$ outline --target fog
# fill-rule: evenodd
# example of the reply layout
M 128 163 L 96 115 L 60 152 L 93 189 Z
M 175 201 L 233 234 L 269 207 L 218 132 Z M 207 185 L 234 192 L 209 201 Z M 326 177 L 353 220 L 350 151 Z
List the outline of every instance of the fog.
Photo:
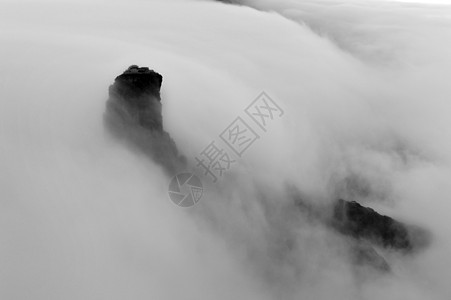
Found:
M 39 1 L 0 1 L 0 221 L 0 299 L 428 299 L 448 299 L 451 289 L 448 282 L 451 275 L 451 242 L 448 213 L 451 208 L 451 132 L 450 128 L 451 6 L 436 4 L 351 0 L 336 1 L 242 0 L 238 6 L 212 1 L 179 0 Z M 204 178 L 204 196 L 196 206 L 186 209 L 174 205 L 167 195 L 169 180 L 159 165 L 107 134 L 102 121 L 110 83 L 131 64 L 146 65 L 163 75 L 162 98 L 164 127 L 190 162 L 213 140 L 264 90 L 286 111 L 216 184 Z M 357 201 L 400 220 L 423 227 L 433 234 L 432 244 L 419 254 L 408 256 L 389 251 L 381 252 L 393 270 L 386 275 L 350 262 L 348 240 L 297 212 L 289 192 L 294 190 L 311 203 L 326 206 L 338 197 Z

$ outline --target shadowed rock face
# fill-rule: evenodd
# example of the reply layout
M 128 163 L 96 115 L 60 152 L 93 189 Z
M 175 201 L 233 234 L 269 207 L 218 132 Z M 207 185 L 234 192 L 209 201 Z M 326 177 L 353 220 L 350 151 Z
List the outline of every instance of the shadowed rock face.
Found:
M 365 265 L 370 266 L 381 271 L 390 271 L 390 266 L 380 254 L 375 250 L 375 246 L 401 252 L 405 254 L 420 251 L 430 244 L 430 236 L 429 232 L 414 226 L 404 224 L 389 217 L 380 214 L 370 208 L 365 207 L 354 201 L 350 202 L 340 199 L 334 204 L 332 218 L 326 222 L 334 229 L 355 240 L 351 249 L 352 255 L 351 259 L 357 265 Z
M 320 222 L 343 235 L 348 242 L 350 253 L 350 260 L 357 266 L 368 266 L 374 269 L 385 272 L 390 271 L 390 267 L 382 255 L 384 249 L 392 251 L 397 251 L 403 254 L 412 254 L 420 251 L 426 248 L 431 242 L 431 234 L 427 231 L 419 227 L 402 223 L 390 217 L 379 214 L 375 210 L 361 205 L 354 201 L 347 201 L 340 199 L 332 203 L 332 207 L 317 206 L 303 199 L 295 192 L 291 191 L 295 204 L 304 216 Z
M 114 85 L 110 86 L 109 94 L 110 98 L 108 104 L 110 108 L 115 105 L 125 109 L 133 118 L 131 121 L 142 127 L 152 131 L 163 132 L 162 115 L 162 110 L 160 92 L 162 81 L 162 75 L 146 68 L 140 68 L 134 65 L 127 69 L 124 73 L 116 77 Z
M 104 118 L 106 126 L 111 133 L 117 137 L 128 142 L 135 148 L 149 156 L 152 160 L 161 165 L 169 176 L 175 175 L 178 171 L 183 169 L 186 163 L 185 158 L 179 155 L 176 145 L 167 132 L 163 131 L 162 109 L 160 91 L 163 77 L 158 73 L 149 69 L 133 65 L 116 78 L 114 84 L 109 87 L 109 97 Z
M 425 231 L 415 227 L 404 224 L 389 217 L 380 214 L 370 208 L 365 207 L 354 201 L 350 202 L 340 199 L 335 204 L 332 221 L 332 226 L 343 234 L 351 236 L 357 239 L 363 239 L 381 247 L 408 252 L 420 250 L 429 244 L 429 234 Z

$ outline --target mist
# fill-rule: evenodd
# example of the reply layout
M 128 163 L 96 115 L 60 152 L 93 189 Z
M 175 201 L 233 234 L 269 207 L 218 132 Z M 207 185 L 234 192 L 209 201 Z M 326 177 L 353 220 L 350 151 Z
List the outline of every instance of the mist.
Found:
M 178 0 L 118 1 L 0 1 L 0 154 L 0 222 L 0 299 L 271 299 L 446 299 L 450 293 L 451 243 L 448 214 L 451 207 L 451 134 L 450 125 L 451 9 L 449 5 L 382 1 L 333 1 L 243 0 L 235 5 L 212 1 Z M 185 209 L 173 205 L 168 196 L 169 178 L 158 164 L 107 134 L 102 121 L 110 83 L 131 64 L 145 65 L 164 75 L 161 93 L 164 127 L 190 162 L 238 116 L 263 90 L 286 111 L 216 184 L 204 178 L 204 196 L 193 208 Z M 293 193 L 311 204 L 325 207 L 337 198 L 354 200 L 398 219 L 427 229 L 434 236 L 430 247 L 415 255 L 404 255 L 391 251 L 380 251 L 393 270 L 385 275 L 364 266 L 356 266 L 348 254 L 350 241 L 294 209 Z

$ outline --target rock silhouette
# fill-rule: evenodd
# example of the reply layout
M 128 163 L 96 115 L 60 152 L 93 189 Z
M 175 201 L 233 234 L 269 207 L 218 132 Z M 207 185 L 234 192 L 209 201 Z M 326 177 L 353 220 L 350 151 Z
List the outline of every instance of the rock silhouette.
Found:
M 109 87 L 109 98 L 106 105 L 106 111 L 104 117 L 105 124 L 109 131 L 117 137 L 126 141 L 134 147 L 147 155 L 154 161 L 162 166 L 168 176 L 174 176 L 178 171 L 183 169 L 186 163 L 185 158 L 179 154 L 178 149 L 168 133 L 163 129 L 162 108 L 160 92 L 163 78 L 160 74 L 146 67 L 140 67 L 136 65 L 132 65 L 120 75 L 116 77 L 114 84 Z
M 335 204 L 331 223 L 334 228 L 343 234 L 351 236 L 357 239 L 364 239 L 374 244 L 385 248 L 389 248 L 406 252 L 412 252 L 420 250 L 429 244 L 430 235 L 425 230 L 399 222 L 390 217 L 380 214 L 370 208 L 365 207 L 354 201 L 351 202 L 340 199 Z
M 391 251 L 397 251 L 404 254 L 412 254 L 420 251 L 426 248 L 431 242 L 431 236 L 429 232 L 416 226 L 400 222 L 388 216 L 381 215 L 372 209 L 361 205 L 355 201 L 347 201 L 340 199 L 333 202 L 331 206 L 326 207 L 322 206 L 317 206 L 306 201 L 294 192 L 293 196 L 295 204 L 298 208 L 300 212 L 310 219 L 321 223 L 344 236 L 348 241 L 350 249 L 350 260 L 357 265 L 370 266 L 375 269 L 386 272 L 390 270 L 390 266 L 379 252 L 385 249 Z

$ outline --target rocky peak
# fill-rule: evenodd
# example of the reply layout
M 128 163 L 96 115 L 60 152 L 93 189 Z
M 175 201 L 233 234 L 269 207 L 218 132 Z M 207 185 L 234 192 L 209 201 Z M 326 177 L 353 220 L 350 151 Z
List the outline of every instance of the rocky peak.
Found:
M 115 136 L 127 141 L 135 147 L 149 155 L 153 160 L 163 166 L 166 171 L 169 175 L 173 176 L 175 172 L 184 166 L 185 162 L 184 157 L 180 156 L 175 144 L 163 127 L 162 110 L 160 91 L 163 78 L 160 74 L 146 67 L 140 67 L 136 65 L 132 65 L 120 75 L 115 78 L 114 84 L 109 87 L 109 98 L 106 105 L 105 122 L 107 127 Z

